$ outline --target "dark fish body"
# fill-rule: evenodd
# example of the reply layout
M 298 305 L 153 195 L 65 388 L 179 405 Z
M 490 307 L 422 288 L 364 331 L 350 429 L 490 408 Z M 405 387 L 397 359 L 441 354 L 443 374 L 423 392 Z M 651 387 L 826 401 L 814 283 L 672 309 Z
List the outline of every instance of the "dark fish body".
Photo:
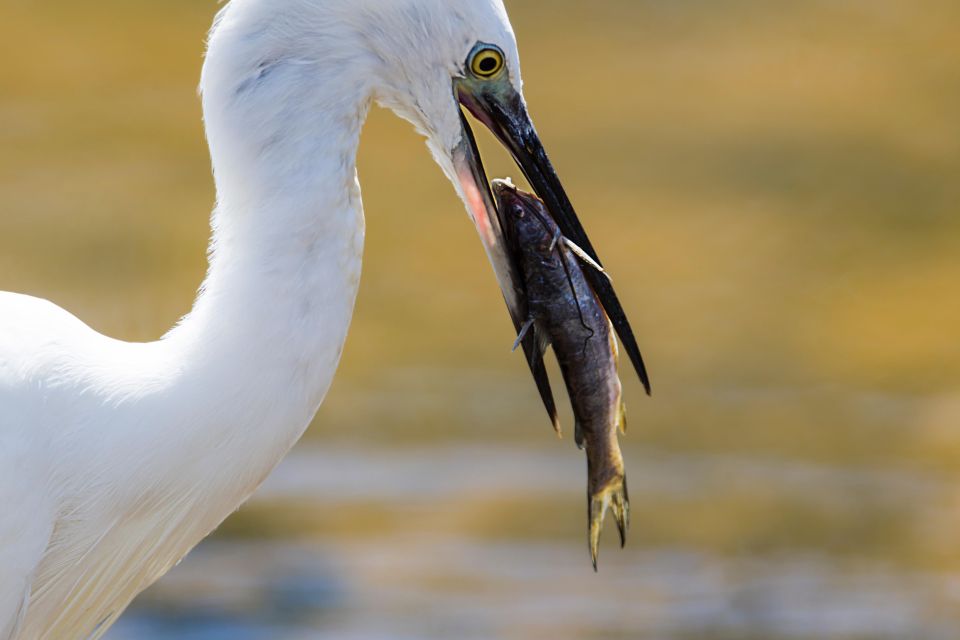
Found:
M 584 274 L 584 269 L 594 269 L 574 247 L 563 238 L 556 224 L 537 197 L 518 190 L 506 183 L 496 182 L 495 188 L 508 246 L 522 277 L 526 302 L 539 355 L 548 343 L 552 345 L 564 378 L 576 422 L 576 442 L 586 453 L 588 464 L 588 510 L 591 551 L 595 565 L 600 532 L 607 507 L 612 508 L 623 543 L 628 525 L 629 509 L 625 473 L 618 437 L 625 429 L 625 414 L 618 371 L 618 348 L 611 322 Z

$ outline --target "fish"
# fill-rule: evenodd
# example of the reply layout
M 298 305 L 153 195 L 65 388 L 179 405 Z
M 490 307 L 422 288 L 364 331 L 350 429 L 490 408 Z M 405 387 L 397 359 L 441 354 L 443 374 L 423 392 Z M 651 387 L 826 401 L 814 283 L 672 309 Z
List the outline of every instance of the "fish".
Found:
M 534 195 L 520 190 L 507 180 L 495 180 L 492 184 L 508 252 L 519 275 L 522 305 L 529 316 L 521 327 L 514 347 L 534 345 L 533 349 L 524 348 L 528 358 L 542 360 L 544 352 L 551 346 L 559 364 L 575 417 L 575 443 L 586 452 L 588 472 L 587 492 L 588 540 L 593 566 L 596 572 L 600 536 L 607 511 L 612 511 L 620 536 L 621 547 L 625 545 L 629 524 L 629 502 L 624 462 L 618 437 L 626 432 L 626 412 L 619 375 L 619 351 L 614 327 L 584 272 L 592 270 L 607 277 L 602 267 L 577 245 L 565 237 L 541 200 Z

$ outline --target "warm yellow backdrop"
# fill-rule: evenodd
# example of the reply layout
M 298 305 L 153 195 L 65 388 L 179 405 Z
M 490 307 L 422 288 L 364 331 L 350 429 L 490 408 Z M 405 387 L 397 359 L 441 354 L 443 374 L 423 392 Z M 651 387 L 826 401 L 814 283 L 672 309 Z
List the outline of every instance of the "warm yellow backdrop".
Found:
M 746 556 L 829 558 L 828 565 L 883 568 L 891 576 L 957 576 L 960 571 L 960 21 L 960 6 L 948 0 L 759 2 L 514 0 L 508 3 L 521 44 L 528 99 L 542 137 L 630 313 L 653 376 L 655 397 L 646 400 L 630 371 L 624 371 L 631 422 L 627 452 L 633 469 L 661 456 L 714 464 L 683 496 L 633 483 L 636 549 L 690 548 L 722 563 Z M 4 0 L 0 10 L 0 287 L 51 298 L 104 332 L 132 340 L 155 339 L 187 311 L 204 271 L 207 219 L 213 197 L 196 91 L 204 33 L 217 6 L 211 1 Z M 368 223 L 368 243 L 361 296 L 341 371 L 310 435 L 310 445 L 377 449 L 402 458 L 424 447 L 520 446 L 567 460 L 580 483 L 578 455 L 554 441 L 520 357 L 510 353 L 511 329 L 490 269 L 461 205 L 408 125 L 377 109 L 365 131 L 360 166 Z M 448 536 L 560 541 L 571 546 L 569 564 L 583 564 L 581 498 L 564 492 L 545 501 L 518 493 L 457 504 L 467 515 L 448 527 Z M 416 524 L 380 513 L 388 507 L 355 506 L 355 528 L 323 511 L 288 511 L 264 500 L 239 515 L 224 535 L 366 535 L 417 532 Z M 946 595 L 933 588 L 918 619 L 946 616 Z M 488 168 L 493 175 L 518 174 L 503 154 L 487 143 Z M 896 499 L 885 487 L 892 477 L 924 488 Z M 818 472 L 862 480 L 812 482 Z M 664 470 L 667 485 L 687 472 Z M 619 637 L 604 635 L 587 626 L 580 637 Z M 618 563 L 611 544 L 601 562 Z

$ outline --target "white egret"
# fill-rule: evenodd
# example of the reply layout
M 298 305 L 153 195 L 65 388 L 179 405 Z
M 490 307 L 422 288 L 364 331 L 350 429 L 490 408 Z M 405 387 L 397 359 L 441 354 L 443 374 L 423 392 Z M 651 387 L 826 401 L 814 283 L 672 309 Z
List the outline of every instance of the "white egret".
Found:
M 364 224 L 355 160 L 360 130 L 373 100 L 389 107 L 424 133 L 435 158 L 461 194 L 491 258 L 515 320 L 520 319 L 511 268 L 500 247 L 500 229 L 476 147 L 460 107 L 465 106 L 505 143 L 568 237 L 596 257 L 526 115 L 515 39 L 501 0 L 233 0 L 218 14 L 209 42 L 201 83 L 203 107 L 217 190 L 208 274 L 192 311 L 160 341 L 136 345 L 104 337 L 50 302 L 9 292 L 0 295 L 0 640 L 64 640 L 99 638 L 140 592 L 159 578 L 246 500 L 302 435 L 329 388 L 347 333 L 360 277 Z M 640 358 L 614 294 L 601 286 L 599 293 L 636 363 Z

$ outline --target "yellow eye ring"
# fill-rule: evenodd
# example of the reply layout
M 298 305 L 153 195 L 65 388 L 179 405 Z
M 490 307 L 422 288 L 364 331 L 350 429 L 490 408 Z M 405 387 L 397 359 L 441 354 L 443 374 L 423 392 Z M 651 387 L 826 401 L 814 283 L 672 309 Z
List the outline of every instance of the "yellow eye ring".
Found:
M 478 77 L 487 79 L 495 76 L 501 72 L 505 65 L 504 55 L 500 49 L 492 45 L 483 45 L 472 54 L 469 65 L 472 73 Z

